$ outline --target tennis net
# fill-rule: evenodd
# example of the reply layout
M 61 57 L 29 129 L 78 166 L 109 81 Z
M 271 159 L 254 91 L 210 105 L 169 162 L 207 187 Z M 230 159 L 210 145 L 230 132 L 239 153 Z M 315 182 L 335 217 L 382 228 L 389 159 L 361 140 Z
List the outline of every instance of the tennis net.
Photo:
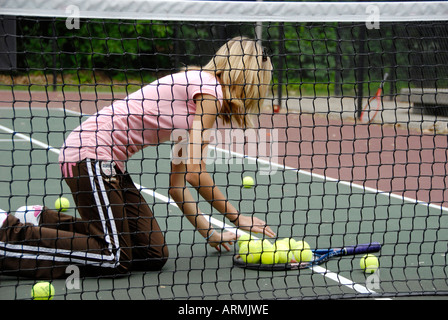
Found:
M 1 1 L 0 5 L 0 150 L 4 155 L 0 161 L 0 208 L 13 215 L 20 206 L 42 205 L 55 212 L 55 200 L 65 196 L 71 203 L 59 218 L 39 227 L 72 232 L 68 240 L 91 239 L 94 235 L 74 233 L 74 221 L 66 217 L 82 218 L 85 224 L 96 225 L 97 219 L 88 220 L 79 212 L 89 206 L 73 201 L 82 191 L 73 194 L 61 177 L 59 158 L 66 137 L 88 118 L 151 83 L 159 89 L 157 80 L 192 66 L 204 66 L 228 40 L 244 36 L 255 40 L 264 48 L 262 54 L 273 62 L 272 82 L 258 114 L 253 112 L 254 128 L 242 129 L 233 125 L 218 125 L 208 150 L 207 170 L 224 195 L 240 213 L 266 221 L 277 235 L 268 241 L 287 238 L 306 241 L 314 250 L 380 242 L 379 269 L 368 275 L 360 267 L 360 256 L 335 258 L 322 265 L 292 271 L 261 271 L 238 268 L 232 262 L 239 249 L 237 242 L 218 254 L 189 222 L 178 206 L 170 196 L 171 163 L 177 150 L 172 140 L 143 149 L 128 145 L 139 150 L 120 172 L 128 173 L 156 218 L 168 253 L 162 270 L 132 270 L 118 277 L 107 275 L 85 276 L 76 272 L 83 264 L 79 256 L 67 258 L 62 251 L 51 256 L 42 239 L 26 240 L 8 237 L 18 226 L 5 223 L 0 234 L 0 299 L 30 299 L 30 289 L 44 273 L 55 288 L 55 299 L 314 299 L 447 295 L 448 201 L 447 184 L 448 84 L 448 2 L 368 2 L 156 1 L 121 0 L 101 1 Z M 241 233 L 192 187 L 192 197 L 215 230 Z M 68 281 L 52 273 L 63 258 L 71 262 L 64 272 Z M 244 187 L 241 182 L 246 175 L 255 179 L 254 187 Z M 66 233 L 53 239 L 55 243 L 67 240 Z M 138 221 L 145 220 L 138 215 L 121 220 Z M 132 126 L 128 125 L 125 139 L 131 139 Z M 132 240 L 145 232 L 129 232 Z M 35 260 L 35 267 L 29 268 L 25 260 Z M 152 101 L 162 101 L 164 97 L 144 97 Z M 132 112 L 123 121 L 136 121 Z M 141 248 L 130 246 L 136 257 Z M 40 249 L 34 256 L 30 246 Z M 106 202 L 98 205 L 113 208 Z

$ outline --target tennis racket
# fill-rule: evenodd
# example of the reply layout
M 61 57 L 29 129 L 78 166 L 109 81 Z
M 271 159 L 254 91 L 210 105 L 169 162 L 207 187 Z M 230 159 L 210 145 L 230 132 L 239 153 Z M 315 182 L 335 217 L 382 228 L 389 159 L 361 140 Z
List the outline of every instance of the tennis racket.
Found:
M 298 263 L 294 262 L 286 263 L 269 264 L 253 263 L 248 263 L 242 260 L 239 255 L 234 257 L 233 261 L 235 266 L 243 268 L 264 271 L 275 271 L 294 270 L 308 268 L 313 266 L 322 264 L 331 259 L 337 257 L 378 252 L 381 250 L 381 245 L 377 241 L 372 243 L 355 245 L 353 246 L 347 246 L 342 248 L 324 249 L 320 249 L 312 250 L 313 254 L 313 258 L 311 261 Z
M 374 120 L 378 113 L 381 107 L 382 103 L 381 99 L 383 86 L 388 77 L 388 73 L 385 73 L 384 77 L 375 95 L 371 98 L 369 100 L 362 110 L 360 117 L 360 121 L 364 123 L 370 123 Z

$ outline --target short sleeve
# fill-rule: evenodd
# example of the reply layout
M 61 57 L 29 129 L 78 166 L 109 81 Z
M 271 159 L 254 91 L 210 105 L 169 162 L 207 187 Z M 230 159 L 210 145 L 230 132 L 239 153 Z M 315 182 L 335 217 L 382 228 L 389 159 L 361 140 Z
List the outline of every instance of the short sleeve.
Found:
M 212 74 L 202 71 L 194 72 L 187 75 L 187 85 L 188 95 L 190 99 L 194 99 L 198 94 L 204 94 L 213 96 L 217 98 L 222 107 L 223 97 L 222 88 L 218 80 Z

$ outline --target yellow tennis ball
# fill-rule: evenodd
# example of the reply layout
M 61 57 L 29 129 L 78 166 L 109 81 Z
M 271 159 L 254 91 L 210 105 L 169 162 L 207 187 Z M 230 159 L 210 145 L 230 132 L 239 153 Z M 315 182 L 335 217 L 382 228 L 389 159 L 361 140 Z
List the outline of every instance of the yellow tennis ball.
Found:
M 310 247 L 308 243 L 303 240 L 298 240 L 300 241 L 294 241 L 294 243 L 293 248 L 306 249 L 310 249 Z
M 291 238 L 281 238 L 283 239 L 278 239 L 275 243 L 275 244 L 279 243 L 283 243 L 289 247 L 287 248 L 292 248 L 295 244 L 295 240 Z
M 284 238 L 282 241 L 286 242 L 288 245 L 290 249 L 291 249 L 297 246 L 297 241 L 292 238 Z
M 248 242 L 241 242 L 243 243 L 239 244 L 239 253 L 241 256 L 249 254 L 248 253 Z
M 254 179 L 252 177 L 248 176 L 247 176 L 243 178 L 243 186 L 246 188 L 250 188 L 254 186 Z
M 261 257 L 260 259 L 262 264 L 276 264 L 278 261 L 278 257 L 276 254 L 275 250 L 272 248 L 262 252 Z
M 262 243 L 261 263 L 264 264 L 273 264 L 277 263 L 277 257 L 275 253 L 275 246 L 270 243 L 266 238 Z
M 67 198 L 63 197 L 59 197 L 55 202 L 55 209 L 59 211 L 67 211 L 67 210 L 70 206 L 70 202 Z
M 251 235 L 247 233 L 243 234 L 239 237 L 237 241 L 239 246 L 244 245 L 242 244 L 247 244 L 247 242 L 251 240 Z
M 281 241 L 276 241 L 275 246 L 275 251 L 277 259 L 277 263 L 287 263 L 291 260 L 291 256 L 290 254 L 291 252 L 290 247 L 286 241 L 283 241 L 279 240 Z
M 293 255 L 297 263 L 298 262 L 308 262 L 312 260 L 313 256 L 312 252 L 308 243 L 302 240 L 303 241 L 296 241 L 295 245 L 292 251 L 293 251 Z
M 38 282 L 33 286 L 31 291 L 31 295 L 34 300 L 52 300 L 54 296 L 55 292 L 54 286 L 49 282 Z
M 294 254 L 294 257 L 297 262 L 308 262 L 312 261 L 313 257 L 312 251 L 309 249 L 298 249 L 300 250 L 295 250 L 293 254 Z
M 364 270 L 365 273 L 373 273 L 377 271 L 379 267 L 379 261 L 377 257 L 375 255 L 371 254 L 365 254 L 360 260 L 360 266 L 362 270 Z
M 245 261 L 247 260 L 247 255 L 249 254 L 248 250 L 248 246 L 246 245 L 244 245 L 239 247 L 238 253 L 242 260 Z
M 239 251 L 242 260 L 247 263 L 256 263 L 260 262 L 262 249 L 261 242 L 262 241 L 256 240 L 251 240 L 249 241 L 248 241 L 247 245 L 242 245 L 240 248 L 240 253 Z

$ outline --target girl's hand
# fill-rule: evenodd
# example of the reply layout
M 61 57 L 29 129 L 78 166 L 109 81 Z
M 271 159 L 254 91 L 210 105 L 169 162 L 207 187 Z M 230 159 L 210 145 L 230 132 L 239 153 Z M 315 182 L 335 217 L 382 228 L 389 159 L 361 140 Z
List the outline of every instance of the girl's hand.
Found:
M 231 249 L 229 245 L 233 245 L 233 242 L 237 240 L 237 236 L 235 233 L 231 232 L 227 232 L 221 233 L 217 231 L 215 231 L 211 237 L 207 240 L 208 244 L 215 249 L 220 252 L 221 250 L 221 246 L 225 248 L 228 251 L 232 250 Z
M 271 238 L 276 236 L 275 232 L 268 226 L 267 226 L 266 222 L 256 217 L 251 216 L 247 216 L 240 214 L 237 220 L 234 222 L 235 226 L 239 227 L 240 229 L 248 231 L 252 233 L 262 233 Z

